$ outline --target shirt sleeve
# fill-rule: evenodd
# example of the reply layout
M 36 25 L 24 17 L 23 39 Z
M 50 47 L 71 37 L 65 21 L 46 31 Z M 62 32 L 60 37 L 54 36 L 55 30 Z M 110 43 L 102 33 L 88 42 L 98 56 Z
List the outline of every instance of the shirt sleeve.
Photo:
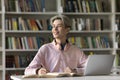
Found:
M 87 60 L 87 56 L 85 55 L 83 51 L 81 51 L 81 56 L 80 56 L 78 65 L 76 69 L 77 73 L 84 73 L 85 65 Z
M 43 50 L 40 48 L 35 56 L 31 62 L 26 68 L 24 72 L 25 75 L 34 74 L 36 74 L 36 70 L 44 66 L 42 64 L 44 63 L 44 59 Z

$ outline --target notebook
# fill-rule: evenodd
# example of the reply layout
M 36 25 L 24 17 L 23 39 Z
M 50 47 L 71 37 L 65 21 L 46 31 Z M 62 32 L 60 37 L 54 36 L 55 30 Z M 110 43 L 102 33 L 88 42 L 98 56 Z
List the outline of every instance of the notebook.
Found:
M 94 75 L 94 76 L 97 75 L 109 75 L 111 73 L 111 69 L 112 69 L 115 56 L 116 55 L 91 55 L 89 56 L 88 57 L 88 58 L 85 69 L 84 74 L 85 76 Z

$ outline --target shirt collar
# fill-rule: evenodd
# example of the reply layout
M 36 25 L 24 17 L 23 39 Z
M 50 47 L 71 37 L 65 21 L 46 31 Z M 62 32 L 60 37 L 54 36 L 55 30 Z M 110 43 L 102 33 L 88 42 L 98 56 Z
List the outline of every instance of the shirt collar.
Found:
M 52 43 L 58 50 L 61 50 L 61 45 L 56 42 L 55 39 L 54 39 Z M 70 46 L 70 44 L 68 40 L 66 40 L 66 45 L 65 43 L 64 51 L 68 50 L 68 49 Z

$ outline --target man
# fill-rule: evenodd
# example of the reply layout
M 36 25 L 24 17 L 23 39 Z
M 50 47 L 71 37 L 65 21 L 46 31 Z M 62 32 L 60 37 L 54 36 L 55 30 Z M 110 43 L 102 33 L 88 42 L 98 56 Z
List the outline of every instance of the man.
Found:
M 53 17 L 50 19 L 50 22 L 52 26 L 52 32 L 54 39 L 51 43 L 45 44 L 42 46 L 41 46 L 36 55 L 29 65 L 25 70 L 25 74 L 46 74 L 48 72 L 70 72 L 83 73 L 85 64 L 87 58 L 83 52 L 77 47 L 69 43 L 68 38 L 67 40 L 67 35 L 69 32 L 71 27 L 71 23 L 72 23 L 70 19 L 66 16 L 62 15 L 58 15 Z

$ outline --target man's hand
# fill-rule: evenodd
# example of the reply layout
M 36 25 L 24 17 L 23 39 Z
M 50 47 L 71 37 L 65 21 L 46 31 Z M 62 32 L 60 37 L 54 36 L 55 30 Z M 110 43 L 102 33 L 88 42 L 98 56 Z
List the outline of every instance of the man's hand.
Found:
M 68 67 L 66 67 L 64 71 L 64 72 L 69 73 L 77 73 L 76 69 L 71 69 Z
M 48 71 L 44 68 L 41 68 L 37 70 L 37 74 L 39 75 L 40 74 L 46 74 L 47 72 Z
M 64 72 L 69 73 L 73 72 L 72 71 L 69 67 L 66 67 L 64 71 Z

